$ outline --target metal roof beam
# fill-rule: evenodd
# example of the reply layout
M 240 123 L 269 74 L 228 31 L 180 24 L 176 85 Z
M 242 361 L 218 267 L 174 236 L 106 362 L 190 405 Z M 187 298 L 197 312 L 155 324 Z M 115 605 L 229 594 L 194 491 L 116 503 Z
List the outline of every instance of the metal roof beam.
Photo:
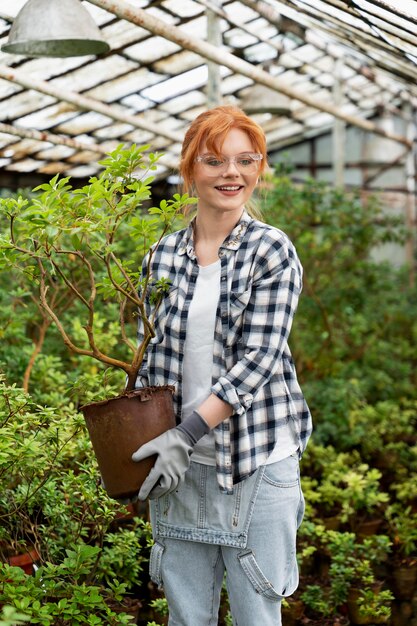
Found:
M 344 121 L 348 124 L 358 127 L 368 132 L 374 133 L 393 140 L 410 147 L 411 143 L 406 137 L 385 131 L 372 122 L 344 113 L 340 108 L 319 100 L 285 84 L 279 77 L 275 77 L 248 62 L 233 55 L 222 48 L 218 48 L 185 33 L 179 28 L 154 17 L 153 15 L 122 0 L 87 0 L 92 4 L 100 7 L 124 19 L 178 44 L 183 48 L 190 50 L 209 60 L 229 68 L 234 72 L 248 77 L 256 82 L 316 109 L 327 113 Z
M 258 32 L 258 29 L 235 19 L 228 13 L 226 11 L 219 7 L 209 0 L 197 0 L 198 3 L 215 13 L 226 21 L 232 26 L 239 29 L 260 41 L 273 48 L 279 53 L 283 53 L 284 49 L 282 43 L 278 43 L 269 39 Z
M 0 133 L 7 134 L 46 143 L 50 143 L 56 145 L 61 145 L 69 147 L 79 151 L 88 151 L 97 153 L 99 155 L 103 156 L 109 153 L 109 150 L 97 144 L 92 144 L 74 139 L 70 137 L 28 128 L 18 127 L 8 124 L 0 122 Z M 162 154 L 158 160 L 158 163 L 167 168 L 175 171 L 178 170 L 178 162 L 174 159 L 167 155 Z M 157 175 L 154 177 L 157 179 L 161 176 Z
M 163 124 L 155 124 L 150 121 L 128 113 L 122 112 L 119 104 L 117 109 L 112 106 L 90 97 L 59 87 L 55 87 L 52 82 L 48 82 L 33 78 L 24 72 L 4 65 L 0 65 L 0 78 L 13 82 L 27 89 L 31 89 L 51 96 L 55 98 L 59 101 L 63 101 L 72 104 L 78 109 L 90 111 L 94 111 L 111 119 L 127 123 L 133 126 L 153 133 L 157 136 L 162 136 L 167 138 L 174 142 L 182 142 L 182 136 L 178 133 L 164 129 Z
M 51 143 L 55 145 L 63 145 L 78 150 L 95 152 L 102 155 L 106 154 L 106 151 L 100 146 L 96 144 L 90 144 L 86 142 L 82 142 L 69 137 L 27 128 L 19 127 L 0 122 L 0 133 L 18 136 L 22 138 L 31 139 L 41 142 Z

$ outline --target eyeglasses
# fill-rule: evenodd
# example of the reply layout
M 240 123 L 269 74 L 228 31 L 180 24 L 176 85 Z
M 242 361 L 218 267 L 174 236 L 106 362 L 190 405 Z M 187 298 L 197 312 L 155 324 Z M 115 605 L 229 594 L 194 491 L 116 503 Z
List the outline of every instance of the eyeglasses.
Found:
M 207 155 L 197 156 L 196 161 L 200 163 L 206 175 L 211 176 L 216 176 L 224 173 L 228 168 L 230 163 L 233 163 L 237 169 L 241 174 L 250 174 L 255 173 L 258 171 L 263 155 L 258 153 L 244 153 L 238 155 L 229 157 L 221 156 Z

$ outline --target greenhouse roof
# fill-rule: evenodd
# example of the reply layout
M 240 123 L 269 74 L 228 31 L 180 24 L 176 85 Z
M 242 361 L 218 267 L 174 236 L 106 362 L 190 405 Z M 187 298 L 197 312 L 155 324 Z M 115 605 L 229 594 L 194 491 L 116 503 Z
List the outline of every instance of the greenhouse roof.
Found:
M 184 129 L 197 114 L 219 101 L 240 106 L 254 117 L 264 128 L 271 151 L 330 130 L 336 118 L 367 131 L 391 135 L 372 120 L 382 114 L 410 115 L 417 100 L 417 0 L 223 0 L 130 0 L 90 0 L 83 3 L 99 26 L 111 49 L 103 55 L 62 58 L 32 58 L 0 52 L 0 171 L 14 173 L 62 174 L 85 178 L 98 172 L 100 155 L 123 143 L 150 144 L 151 148 L 164 153 L 158 173 L 164 177 L 176 169 Z M 0 46 L 6 43 L 12 22 L 26 0 L 2 0 L 0 8 Z M 407 147 L 411 145 L 410 138 L 394 136 Z

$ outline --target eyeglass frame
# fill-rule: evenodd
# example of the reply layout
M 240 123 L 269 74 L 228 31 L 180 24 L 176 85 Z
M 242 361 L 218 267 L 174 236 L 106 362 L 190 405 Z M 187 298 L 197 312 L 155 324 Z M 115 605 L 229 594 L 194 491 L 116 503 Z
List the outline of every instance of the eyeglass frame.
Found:
M 255 163 L 260 163 L 264 156 L 260 153 L 255 153 L 245 152 L 240 154 L 229 157 L 220 157 L 225 160 L 225 166 L 223 170 L 220 165 L 217 170 L 217 166 L 212 166 L 213 171 L 210 175 L 216 175 L 224 173 L 227 169 L 229 167 L 230 163 L 234 163 L 236 168 L 240 173 L 244 173 L 239 168 L 236 162 L 237 158 L 251 157 Z M 204 155 L 199 155 L 195 157 L 195 161 L 207 165 L 209 165 L 203 161 L 208 157 L 218 158 L 215 156 L 217 155 L 208 154 Z

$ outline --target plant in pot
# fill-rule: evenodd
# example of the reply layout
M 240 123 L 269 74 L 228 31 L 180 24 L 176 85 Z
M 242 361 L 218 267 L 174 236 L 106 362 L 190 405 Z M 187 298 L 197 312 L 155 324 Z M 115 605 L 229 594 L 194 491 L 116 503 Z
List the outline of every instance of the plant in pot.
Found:
M 358 542 L 354 533 L 327 530 L 323 534 L 322 529 L 319 534 L 322 544 L 321 549 L 328 555 L 330 562 L 327 576 L 321 579 L 319 583 L 315 580 L 306 585 L 301 596 L 306 606 L 306 613 L 314 619 L 321 619 L 323 623 L 332 616 L 348 614 L 351 621 L 356 624 L 370 624 L 385 623 L 390 615 L 390 604 L 393 597 L 389 591 L 382 591 L 380 582 L 376 579 L 374 569 L 378 565 L 387 559 L 391 544 L 388 537 L 381 535 L 376 535 L 366 538 L 362 542 Z M 365 596 L 369 602 L 366 611 L 363 610 Z
M 152 153 L 145 154 L 149 146 L 125 148 L 122 144 L 100 163 L 104 168 L 100 176 L 91 178 L 87 185 L 74 190 L 68 178 L 55 177 L 49 182 L 34 189 L 39 195 L 29 199 L 21 197 L 1 199 L 0 204 L 1 218 L 7 221 L 7 232 L 0 239 L 0 265 L 20 269 L 30 289 L 36 288 L 40 306 L 52 320 L 68 349 L 77 355 L 87 356 L 123 373 L 125 381 L 118 397 L 90 403 L 82 408 L 106 490 L 111 497 L 121 499 L 134 496 L 155 460 L 148 459 L 137 465 L 131 459 L 131 454 L 142 444 L 175 425 L 171 387 L 135 388 L 148 347 L 155 335 L 155 316 L 169 289 L 168 281 L 161 279 L 155 282 L 150 274 L 150 259 L 163 236 L 175 227 L 185 205 L 193 204 L 194 199 L 176 194 L 169 200 L 161 200 L 159 207 L 149 207 L 142 215 L 141 208 L 151 197 L 150 183 L 154 180 L 149 171 L 155 169 L 158 156 Z M 96 330 L 103 322 L 98 311 L 105 310 L 110 319 L 107 324 L 119 323 L 119 342 L 114 346 L 99 345 Z M 82 325 L 84 338 L 71 335 L 71 311 L 84 316 Z M 132 255 L 126 256 L 126 239 L 132 243 Z M 139 318 L 140 340 L 136 337 L 137 322 Z M 141 264 L 146 255 L 148 262 Z M 55 297 L 59 285 L 59 298 Z
M 354 624 L 373 624 L 386 623 L 390 616 L 393 597 L 389 590 L 382 590 L 382 584 L 376 577 L 375 571 L 376 567 L 385 562 L 390 554 L 391 544 L 389 537 L 382 535 L 374 535 L 358 540 L 354 533 L 337 533 L 329 531 L 329 539 L 327 547 L 331 556 L 331 563 L 329 574 L 333 584 L 337 582 L 347 585 L 348 592 L 346 598 L 349 617 Z
M 393 586 L 396 598 L 400 600 L 407 600 L 413 597 L 417 588 L 417 513 L 412 510 L 411 506 L 407 506 L 402 502 L 398 501 L 393 503 L 387 508 L 386 515 L 389 530 L 393 543 L 393 560 L 391 573 L 393 581 Z
M 333 530 L 343 529 L 355 531 L 359 534 L 365 534 L 367 525 L 371 522 L 378 527 L 383 521 L 383 512 L 389 500 L 389 494 L 381 490 L 380 483 L 382 475 L 379 469 L 370 467 L 367 463 L 363 463 L 357 450 L 337 452 L 332 446 L 325 447 L 313 443 L 310 449 L 306 451 L 306 461 L 309 465 L 309 477 L 302 478 L 312 511 L 316 515 L 320 515 L 326 527 Z

